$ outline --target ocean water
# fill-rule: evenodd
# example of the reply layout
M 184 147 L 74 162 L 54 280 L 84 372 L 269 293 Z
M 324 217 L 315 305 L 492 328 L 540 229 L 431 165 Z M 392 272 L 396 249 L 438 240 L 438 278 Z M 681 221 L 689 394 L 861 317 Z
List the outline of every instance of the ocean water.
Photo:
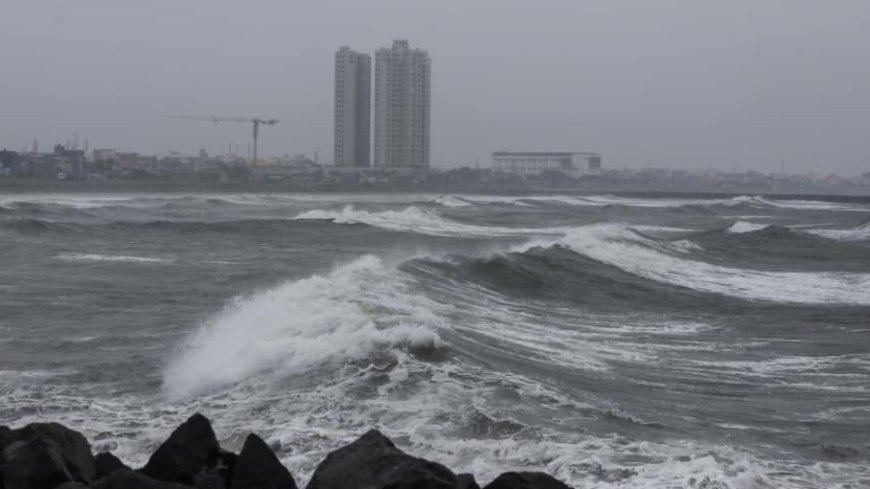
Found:
M 324 455 L 375 426 L 406 451 L 444 463 L 457 472 L 473 472 L 483 484 L 506 470 L 545 470 L 579 488 L 870 488 L 870 203 L 782 200 L 750 196 L 718 199 L 630 198 L 611 196 L 323 195 L 47 195 L 0 195 L 0 424 L 15 425 L 55 419 L 85 433 L 98 450 L 112 450 L 129 464 L 141 464 L 177 423 L 198 410 L 212 419 L 223 445 L 236 450 L 251 430 L 265 437 L 303 485 Z

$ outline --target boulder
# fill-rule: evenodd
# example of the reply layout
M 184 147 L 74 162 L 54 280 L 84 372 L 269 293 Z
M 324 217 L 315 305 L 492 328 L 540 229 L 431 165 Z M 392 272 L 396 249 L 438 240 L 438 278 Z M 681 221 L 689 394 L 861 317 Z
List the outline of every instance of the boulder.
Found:
M 62 484 L 74 481 L 65 464 L 55 441 L 42 439 L 35 439 L 27 442 L 17 441 L 7 446 L 4 452 L 4 462 L 0 470 L 2 474 L 2 486 L 6 489 L 51 489 Z
M 229 451 L 221 450 L 219 457 L 217 471 L 223 475 L 227 481 L 231 481 L 234 475 L 236 465 L 239 456 Z
M 3 452 L 5 448 L 14 442 L 14 438 L 11 429 L 6 426 L 0 426 L 0 466 L 2 466 L 4 462 Z M 0 471 L 0 489 L 3 489 L 2 476 L 2 471 Z
M 108 476 L 102 479 L 92 486 L 92 489 L 193 489 L 189 486 L 174 483 L 156 480 L 134 471 L 120 470 L 116 470 Z
M 539 472 L 508 472 L 500 475 L 483 489 L 570 489 L 570 487 L 558 480 L 547 474 Z
M 97 480 L 101 479 L 110 475 L 117 469 L 132 470 L 119 459 L 110 452 L 103 452 L 96 455 L 95 460 L 97 475 Z
M 195 485 L 194 476 L 208 468 L 215 468 L 219 462 L 220 448 L 214 432 L 208 419 L 197 413 L 191 417 L 176 429 L 164 443 L 153 453 L 148 462 L 141 472 L 152 479 L 189 485 Z
M 255 434 L 250 434 L 246 439 L 242 449 L 236 461 L 235 468 L 230 487 L 232 489 L 296 489 L 297 487 L 291 473 L 283 466 L 278 458 L 265 442 Z
M 194 486 L 198 489 L 227 489 L 229 486 L 229 481 L 216 468 L 207 468 L 193 476 Z
M 466 474 L 459 474 L 457 477 L 458 482 L 457 485 L 457 489 L 480 489 L 480 487 L 472 474 Z
M 57 423 L 34 423 L 12 432 L 16 441 L 28 442 L 38 439 L 53 441 L 61 457 L 74 481 L 81 482 L 88 485 L 96 481 L 96 467 L 89 443 L 82 434 Z
M 0 453 L 9 445 L 14 441 L 15 441 L 12 430 L 6 426 L 0 426 Z
M 457 476 L 445 467 L 439 464 L 411 456 L 398 449 L 389 439 L 376 430 L 371 430 L 349 445 L 332 452 L 317 467 L 306 489 L 455 489 L 457 485 Z

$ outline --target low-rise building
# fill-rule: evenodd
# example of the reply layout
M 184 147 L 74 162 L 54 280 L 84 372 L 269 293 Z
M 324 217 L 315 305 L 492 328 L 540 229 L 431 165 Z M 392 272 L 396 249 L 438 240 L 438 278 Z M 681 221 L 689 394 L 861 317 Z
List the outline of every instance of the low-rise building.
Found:
M 499 151 L 492 154 L 492 169 L 497 171 L 525 176 L 535 176 L 547 172 L 561 172 L 569 176 L 574 177 L 600 173 L 602 162 L 600 154 L 585 152 L 511 152 Z

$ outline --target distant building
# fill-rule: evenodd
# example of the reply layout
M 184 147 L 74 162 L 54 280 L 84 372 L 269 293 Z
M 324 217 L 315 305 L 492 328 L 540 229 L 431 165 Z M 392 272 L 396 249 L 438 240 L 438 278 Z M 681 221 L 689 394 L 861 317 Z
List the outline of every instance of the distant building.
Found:
M 341 47 L 335 56 L 335 80 L 334 141 L 334 165 L 341 167 L 370 167 L 371 109 L 371 56 L 355 52 L 348 47 Z
M 88 179 L 88 170 L 85 151 L 81 150 L 68 149 L 59 144 L 54 147 L 53 156 L 56 162 L 57 171 L 57 179 L 80 180 Z
M 396 40 L 390 48 L 378 49 L 375 57 L 374 120 L 374 163 L 376 167 L 390 168 L 428 169 L 430 165 L 430 127 L 431 61 L 426 51 L 410 48 L 407 40 Z
M 14 175 L 20 173 L 20 158 L 18 153 L 4 149 L 0 151 L 0 175 Z
M 602 161 L 600 155 L 596 153 L 578 152 L 506 152 L 500 151 L 492 154 L 492 164 L 493 170 L 525 176 L 534 176 L 546 172 L 557 171 L 573 177 L 578 177 L 583 175 L 600 173 Z

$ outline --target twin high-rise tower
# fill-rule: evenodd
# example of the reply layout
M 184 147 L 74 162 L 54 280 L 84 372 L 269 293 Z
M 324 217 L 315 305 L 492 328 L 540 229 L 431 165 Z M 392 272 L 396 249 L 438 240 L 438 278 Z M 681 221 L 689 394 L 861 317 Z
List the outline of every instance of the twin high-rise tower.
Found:
M 334 160 L 336 166 L 356 166 L 365 167 L 370 166 L 370 132 L 371 122 L 370 118 L 371 98 L 371 60 L 370 56 L 352 51 L 347 47 L 341 47 L 335 56 L 335 102 L 334 125 Z
M 391 48 L 378 49 L 375 58 L 374 96 L 374 139 L 373 166 L 384 168 L 428 169 L 430 162 L 430 127 L 431 61 L 426 51 L 410 48 L 406 40 L 396 40 Z M 336 54 L 335 89 L 335 165 L 342 167 L 371 167 L 371 58 L 367 55 L 354 52 L 343 46 Z

